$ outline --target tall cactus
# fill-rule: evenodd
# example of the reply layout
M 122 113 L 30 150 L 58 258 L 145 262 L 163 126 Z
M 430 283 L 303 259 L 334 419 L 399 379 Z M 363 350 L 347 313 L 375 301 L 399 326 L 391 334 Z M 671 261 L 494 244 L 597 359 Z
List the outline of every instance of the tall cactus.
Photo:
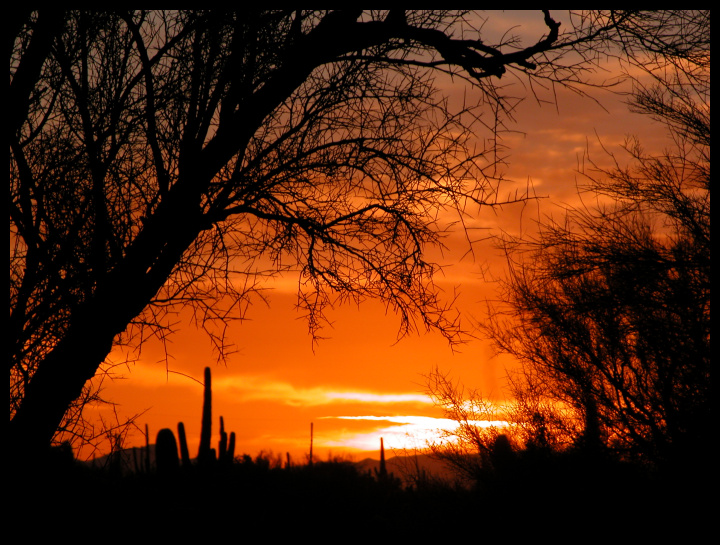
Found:
M 309 461 L 309 466 L 312 467 L 313 465 L 313 439 L 314 429 L 314 425 L 311 421 L 310 432 L 310 440 Z
M 199 447 L 198 460 L 200 464 L 206 464 L 212 460 L 211 438 L 212 426 L 212 396 L 211 373 L 210 368 L 206 367 L 204 371 L 204 391 L 203 402 L 202 419 L 200 443 Z
M 387 478 L 387 471 L 385 458 L 384 445 L 384 441 L 382 437 L 380 439 L 380 463 L 379 474 L 380 478 Z
M 384 442 L 382 436 L 380 439 L 380 462 L 379 469 L 376 467 L 375 471 L 378 481 L 384 482 L 388 480 L 388 474 L 386 466 L 385 456 L 384 449 Z

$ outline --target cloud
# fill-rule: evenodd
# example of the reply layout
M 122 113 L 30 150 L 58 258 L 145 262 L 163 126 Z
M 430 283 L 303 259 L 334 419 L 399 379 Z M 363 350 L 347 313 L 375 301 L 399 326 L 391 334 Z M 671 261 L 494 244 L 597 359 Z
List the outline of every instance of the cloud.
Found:
M 414 403 L 432 405 L 433 401 L 429 396 L 412 393 L 378 393 L 363 391 L 339 391 L 323 386 L 308 388 L 297 387 L 288 382 L 271 380 L 260 376 L 235 376 L 213 380 L 213 390 L 217 391 L 219 395 L 231 395 L 235 400 L 244 402 L 251 401 L 272 401 L 293 406 L 315 406 L 342 403 L 368 403 L 375 404 Z
M 452 430 L 459 427 L 459 423 L 455 420 L 425 416 L 407 415 L 402 416 L 344 416 L 322 417 L 323 418 L 333 418 L 349 420 L 385 421 L 401 425 L 408 425 L 424 429 L 426 428 L 435 430 L 439 429 Z M 495 420 L 476 420 L 468 423 L 480 427 L 502 427 L 507 425 L 507 421 Z
M 346 432 L 342 434 L 335 434 L 336 438 L 330 441 L 325 441 L 323 447 L 349 447 L 364 450 L 378 449 L 379 440 L 382 436 L 386 448 L 396 450 L 411 450 L 427 447 L 430 443 L 448 439 L 443 432 L 454 430 L 459 426 L 458 422 L 450 419 L 411 415 L 393 416 L 367 416 L 351 416 L 321 417 L 325 419 L 354 420 L 385 422 L 389 425 L 376 428 L 372 432 L 364 433 Z M 505 421 L 492 421 L 483 420 L 470 422 L 479 427 L 504 427 L 509 424 Z
M 327 392 L 325 395 L 332 400 L 344 400 L 356 402 L 357 401 L 368 403 L 409 403 L 414 402 L 432 404 L 433 402 L 430 396 L 418 394 L 378 394 L 363 392 Z

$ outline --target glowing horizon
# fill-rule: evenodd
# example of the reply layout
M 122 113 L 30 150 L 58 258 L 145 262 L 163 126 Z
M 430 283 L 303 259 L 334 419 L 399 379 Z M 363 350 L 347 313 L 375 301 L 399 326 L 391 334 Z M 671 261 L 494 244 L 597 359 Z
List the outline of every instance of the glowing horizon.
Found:
M 423 416 L 404 415 L 406 416 L 345 416 L 321 417 L 321 419 L 361 420 L 392 423 L 393 425 L 377 429 L 370 433 L 360 433 L 346 437 L 342 441 L 325 443 L 329 447 L 350 446 L 357 449 L 370 451 L 378 449 L 379 439 L 383 438 L 385 448 L 390 450 L 411 451 L 426 448 L 432 443 L 452 441 L 444 432 L 452 432 L 460 427 L 459 423 L 451 419 Z M 488 428 L 492 427 L 501 428 L 507 427 L 509 423 L 504 421 L 477 420 L 468 423 L 481 428 Z

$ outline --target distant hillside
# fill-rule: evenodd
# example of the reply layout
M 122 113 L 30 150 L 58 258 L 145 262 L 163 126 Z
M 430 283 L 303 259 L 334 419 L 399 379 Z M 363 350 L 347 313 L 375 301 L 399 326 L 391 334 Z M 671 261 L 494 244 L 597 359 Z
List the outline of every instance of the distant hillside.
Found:
M 111 455 L 107 455 L 80 462 L 91 467 L 100 468 L 109 468 L 113 466 L 121 469 L 123 473 L 132 473 L 141 471 L 145 467 L 146 461 L 146 447 L 130 447 L 132 448 L 123 449 Z M 155 444 L 149 446 L 149 462 L 152 468 L 155 464 Z
M 443 463 L 425 454 L 420 455 L 394 456 L 386 459 L 386 465 L 387 471 L 405 482 L 414 482 L 424 473 L 426 477 L 451 483 L 457 480 L 456 475 Z M 374 472 L 379 469 L 380 461 L 371 458 L 367 458 L 356 463 L 356 467 L 362 472 Z

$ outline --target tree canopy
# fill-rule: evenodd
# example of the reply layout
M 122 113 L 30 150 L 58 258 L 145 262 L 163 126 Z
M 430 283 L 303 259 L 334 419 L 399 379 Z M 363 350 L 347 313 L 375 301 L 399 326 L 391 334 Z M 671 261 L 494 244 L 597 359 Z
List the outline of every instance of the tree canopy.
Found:
M 584 173 L 588 183 L 581 187 L 584 202 L 596 203 L 566 210 L 562 221 L 544 221 L 537 240 L 505 241 L 512 270 L 504 286 L 509 321 L 496 308 L 487 328 L 501 349 L 514 355 L 523 363 L 523 372 L 515 381 L 515 393 L 526 414 L 519 419 L 537 434 L 562 436 L 582 448 L 661 465 L 699 462 L 712 424 L 710 394 L 711 353 L 710 344 L 710 47 L 709 16 L 707 12 L 656 13 L 643 20 L 643 25 L 662 31 L 633 37 L 625 46 L 626 60 L 650 76 L 648 85 L 638 78 L 629 107 L 663 122 L 674 145 L 664 153 L 648 154 L 634 138 L 626 143 L 627 164 L 615 154 L 613 168 L 589 167 Z M 564 417 L 556 418 L 563 409 L 571 410 Z
M 10 225 L 10 419 L 12 439 L 24 450 L 41 450 L 58 431 L 75 432 L 72 408 L 115 344 L 140 342 L 150 333 L 163 335 L 166 311 L 178 305 L 195 305 L 197 322 L 214 334 L 213 321 L 222 324 L 241 308 L 262 277 L 291 269 L 298 273 L 298 297 L 313 332 L 323 323 L 323 311 L 336 297 L 379 298 L 402 317 L 402 333 L 417 327 L 436 328 L 454 341 L 459 329 L 431 281 L 437 268 L 424 257 L 427 246 L 438 243 L 442 234 L 441 210 L 476 213 L 478 205 L 500 203 L 495 182 L 484 174 L 491 149 L 469 150 L 468 141 L 482 124 L 476 105 L 452 111 L 434 86 L 434 73 L 463 78 L 481 89 L 483 98 L 501 111 L 505 103 L 499 79 L 508 74 L 564 85 L 579 83 L 611 32 L 636 15 L 630 12 L 596 13 L 564 32 L 548 11 L 537 13 L 545 29 L 524 46 L 512 40 L 491 45 L 482 40 L 482 17 L 468 12 L 428 10 L 142 10 L 83 11 L 51 9 L 17 11 L 10 22 L 9 47 Z M 222 334 L 215 337 L 222 352 Z

